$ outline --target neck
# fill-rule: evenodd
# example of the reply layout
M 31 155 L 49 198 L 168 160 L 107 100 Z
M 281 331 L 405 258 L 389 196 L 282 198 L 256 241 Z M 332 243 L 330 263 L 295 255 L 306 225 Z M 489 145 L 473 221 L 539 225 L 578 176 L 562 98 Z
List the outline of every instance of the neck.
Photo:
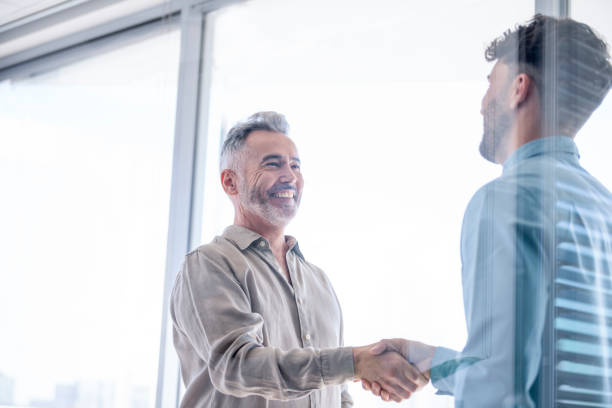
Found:
M 278 253 L 285 251 L 285 238 L 284 231 L 285 225 L 280 226 L 269 223 L 268 221 L 256 215 L 251 214 L 249 217 L 240 216 L 242 215 L 237 211 L 234 220 L 234 225 L 241 226 L 257 233 L 267 240 L 273 252 Z
M 507 142 L 505 147 L 499 151 L 498 157 L 495 159 L 498 163 L 502 164 L 519 148 L 525 144 L 535 140 L 546 136 L 548 134 L 542 129 L 541 120 L 538 112 L 532 109 L 524 109 L 516 115 L 517 116 L 506 140 Z

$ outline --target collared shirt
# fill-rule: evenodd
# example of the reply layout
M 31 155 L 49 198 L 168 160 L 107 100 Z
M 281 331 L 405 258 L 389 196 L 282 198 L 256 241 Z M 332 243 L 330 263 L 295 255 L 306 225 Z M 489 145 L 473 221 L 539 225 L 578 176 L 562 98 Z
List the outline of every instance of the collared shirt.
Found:
M 593 286 L 608 284 L 612 271 L 612 194 L 579 165 L 577 148 L 571 138 L 565 137 L 548 137 L 529 142 L 515 151 L 504 164 L 502 175 L 481 188 L 470 201 L 464 216 L 461 239 L 462 281 L 468 340 L 463 350 L 459 352 L 439 347 L 434 356 L 431 374 L 433 385 L 443 394 L 454 394 L 457 407 L 525 407 L 542 406 L 533 396 L 534 385 L 541 371 L 543 337 L 548 319 L 547 314 L 551 291 L 555 290 L 555 308 L 559 305 L 558 295 L 570 297 L 566 307 L 589 309 L 588 305 L 577 302 L 585 285 L 572 282 L 560 282 L 575 289 L 559 289 L 559 267 L 565 263 L 564 257 L 567 249 L 572 254 L 574 265 L 565 267 L 577 276 L 590 279 Z M 607 331 L 604 306 L 588 311 L 601 316 L 599 323 L 589 323 L 594 331 Z M 571 362 L 565 366 L 579 374 L 597 372 L 597 366 L 576 365 Z M 580 336 L 588 325 L 571 323 L 568 329 Z M 588 347 L 587 354 L 599 347 L 596 341 Z M 599 350 L 602 357 L 608 354 L 606 345 Z M 596 266 L 600 270 L 596 273 L 587 270 Z M 597 386 L 593 384 L 591 392 L 597 393 Z M 601 276 L 597 282 L 589 276 Z M 568 316 L 577 314 L 568 308 Z M 558 316 L 554 324 L 559 324 Z
M 352 349 L 343 345 L 342 313 L 332 286 L 323 271 L 305 260 L 294 238 L 286 236 L 289 247 L 286 258 L 291 284 L 286 279 L 266 240 L 258 234 L 240 226 L 231 226 L 209 244 L 200 247 L 187 255 L 182 269 L 177 276 L 171 299 L 171 314 L 174 326 L 174 343 L 180 360 L 182 375 L 186 388 L 181 408 L 225 407 L 230 408 L 284 407 L 289 408 L 347 408 L 353 405 L 344 383 L 354 377 Z

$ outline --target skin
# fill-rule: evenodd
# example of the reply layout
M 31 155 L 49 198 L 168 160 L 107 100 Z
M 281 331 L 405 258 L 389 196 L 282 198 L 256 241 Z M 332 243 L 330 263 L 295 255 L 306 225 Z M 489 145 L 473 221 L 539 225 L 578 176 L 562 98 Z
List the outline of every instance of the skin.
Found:
M 221 183 L 224 190 L 231 200 L 235 211 L 234 224 L 247 228 L 258 233 L 266 239 L 287 280 L 291 284 L 286 261 L 286 256 L 288 249 L 284 233 L 284 229 L 297 212 L 301 198 L 304 182 L 300 167 L 300 161 L 295 144 L 285 134 L 261 130 L 256 130 L 249 134 L 242 149 L 235 157 L 235 165 L 221 172 Z M 386 347 L 369 346 L 353 347 L 355 378 L 377 383 L 388 390 L 388 398 L 398 402 L 410 397 L 412 393 L 425 385 L 429 381 L 417 369 L 399 354 Z M 282 197 L 278 194 L 291 196 Z
M 262 235 L 268 241 L 271 250 L 282 269 L 286 278 L 290 281 L 286 260 L 287 246 L 283 230 L 295 215 L 299 206 L 304 182 L 301 172 L 299 156 L 295 145 L 285 134 L 261 130 L 250 132 L 240 155 L 240 163 L 236 170 L 226 169 L 221 172 L 221 184 L 232 201 L 235 211 L 234 224 L 245 227 Z M 281 193 L 293 196 L 288 198 L 277 196 Z
M 435 353 L 436 347 L 415 341 L 406 340 L 406 339 L 397 338 L 395 339 L 386 339 L 382 340 L 373 346 L 370 350 L 371 354 L 390 353 L 395 353 L 411 362 L 418 371 L 420 372 L 425 386 L 429 381 L 431 364 Z M 393 396 L 390 390 L 378 382 L 374 381 L 362 380 L 362 386 L 365 390 L 370 391 L 375 395 L 381 397 L 384 401 L 396 400 Z
M 542 127 L 540 97 L 536 86 L 531 77 L 524 73 L 517 73 L 513 66 L 499 59 L 492 69 L 488 77 L 489 86 L 482 100 L 481 113 L 483 115 L 484 127 L 480 150 L 484 158 L 498 164 L 503 164 L 512 153 L 521 146 L 531 141 L 543 137 L 544 133 Z
M 353 348 L 355 375 L 356 379 L 361 380 L 363 384 L 377 384 L 378 387 L 385 390 L 385 401 L 393 400 L 399 402 L 410 397 L 412 393 L 417 391 L 427 384 L 429 379 L 422 374 L 414 365 L 408 363 L 402 354 L 384 344 L 385 340 L 368 346 Z

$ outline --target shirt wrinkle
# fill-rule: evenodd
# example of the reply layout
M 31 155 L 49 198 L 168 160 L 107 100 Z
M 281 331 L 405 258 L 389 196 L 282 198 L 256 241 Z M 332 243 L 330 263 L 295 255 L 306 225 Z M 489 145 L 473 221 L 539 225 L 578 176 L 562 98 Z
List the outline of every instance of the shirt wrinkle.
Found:
M 292 249 L 287 254 L 287 264 L 293 287 L 287 281 L 275 262 L 271 262 L 271 252 L 253 244 L 263 238 L 243 227 L 231 226 L 211 243 L 189 253 L 175 283 L 171 298 L 175 348 L 178 353 L 186 389 L 181 408 L 227 407 L 232 408 L 315 408 L 352 407 L 352 400 L 343 383 L 354 376 L 351 348 L 342 347 L 342 319 L 340 307 L 332 287 L 322 271 L 302 258 L 294 237 L 286 238 Z
M 568 228 L 583 228 L 589 240 L 612 236 L 612 225 L 607 225 L 604 218 L 612 214 L 612 198 L 610 192 L 580 166 L 578 149 L 571 138 L 560 136 L 534 140 L 518 148 L 504 163 L 502 175 L 476 191 L 466 209 L 461 232 L 461 255 L 464 304 L 468 338 L 462 352 L 437 347 L 432 364 L 431 379 L 439 394 L 454 394 L 456 406 L 475 408 L 503 407 L 506 401 L 520 401 L 519 407 L 530 408 L 536 406 L 529 393 L 536 388 L 542 355 L 542 337 L 545 330 L 547 305 L 551 291 L 550 286 L 559 262 L 559 243 L 569 246 L 581 262 L 580 239 L 575 236 L 559 241 L 558 228 L 566 224 Z M 589 246 L 589 254 L 604 267 L 611 265 L 610 251 L 597 253 Z M 599 215 L 598 219 L 581 219 L 592 212 Z

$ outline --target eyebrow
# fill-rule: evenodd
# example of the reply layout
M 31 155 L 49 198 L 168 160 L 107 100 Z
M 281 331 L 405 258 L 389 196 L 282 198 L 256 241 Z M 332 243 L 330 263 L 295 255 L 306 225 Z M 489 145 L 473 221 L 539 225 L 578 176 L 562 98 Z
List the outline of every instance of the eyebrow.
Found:
M 276 154 L 273 154 L 264 156 L 261 161 L 262 163 L 267 161 L 270 160 L 281 160 L 283 157 L 280 155 Z M 297 157 L 291 157 L 291 160 L 295 161 L 301 164 L 301 162 L 299 158 Z

